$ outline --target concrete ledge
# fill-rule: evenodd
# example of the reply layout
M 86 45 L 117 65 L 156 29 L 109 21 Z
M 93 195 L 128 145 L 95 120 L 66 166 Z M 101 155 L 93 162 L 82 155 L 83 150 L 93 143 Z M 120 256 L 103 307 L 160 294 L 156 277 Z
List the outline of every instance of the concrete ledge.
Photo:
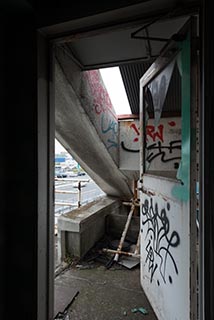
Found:
M 113 198 L 106 196 L 79 208 L 69 212 L 63 215 L 58 218 L 58 262 L 60 263 L 64 260 L 66 253 L 79 257 L 83 256 L 100 238 L 104 236 L 105 232 L 105 219 L 108 214 L 113 213 L 118 214 L 121 206 L 121 200 Z

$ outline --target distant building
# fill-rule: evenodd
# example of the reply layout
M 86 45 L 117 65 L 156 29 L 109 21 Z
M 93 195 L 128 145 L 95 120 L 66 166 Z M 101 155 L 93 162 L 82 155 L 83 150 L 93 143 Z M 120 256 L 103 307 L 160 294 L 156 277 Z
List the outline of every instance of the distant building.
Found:
M 59 165 L 64 168 L 69 167 L 73 167 L 71 168 L 77 167 L 78 164 L 77 163 L 69 153 L 65 152 L 61 152 L 56 154 L 55 155 L 55 167 Z
M 55 157 L 55 164 L 61 163 L 65 163 L 66 159 L 67 158 L 60 156 L 62 157 Z

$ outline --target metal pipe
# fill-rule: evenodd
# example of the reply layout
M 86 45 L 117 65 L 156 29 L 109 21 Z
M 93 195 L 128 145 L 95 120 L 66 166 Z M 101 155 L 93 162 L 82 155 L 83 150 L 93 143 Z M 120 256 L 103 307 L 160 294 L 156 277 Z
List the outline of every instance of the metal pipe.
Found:
M 55 178 L 55 181 L 66 181 L 79 182 L 79 181 L 84 182 L 88 182 L 91 180 L 89 179 L 81 179 L 67 178 Z
M 55 193 L 68 194 L 77 194 L 78 192 L 73 191 L 61 190 L 55 190 Z
M 140 257 L 140 255 L 135 253 L 127 252 L 123 251 L 119 250 L 121 251 L 110 249 L 104 248 L 103 247 L 102 252 L 113 253 L 124 255 L 130 256 L 133 257 L 138 257 L 136 258 Z
M 131 38 L 134 39 L 148 40 L 153 41 L 163 42 L 167 42 L 171 39 L 165 38 L 152 37 L 144 36 L 139 36 L 131 35 Z
M 136 245 L 135 249 L 134 254 L 139 254 L 140 243 L 140 239 L 141 231 L 139 231 L 139 233 Z
M 133 189 L 134 197 L 134 201 L 132 202 L 136 203 L 137 202 L 138 194 L 137 186 L 138 186 L 137 182 L 139 181 L 135 180 L 134 181 L 134 191 Z M 136 206 L 134 210 L 134 215 L 135 217 L 138 213 L 138 211 L 136 207 L 138 206 Z
M 78 205 L 74 203 L 64 202 L 55 202 L 55 205 L 68 206 L 76 206 Z
M 122 202 L 122 204 L 127 206 L 131 206 L 134 204 L 131 202 Z M 136 206 L 140 206 L 141 205 L 137 202 L 134 202 L 135 207 Z
M 78 192 L 79 190 L 78 195 L 78 209 L 81 205 L 81 181 L 79 181 L 78 184 Z
M 128 230 L 129 225 L 131 221 L 132 216 L 135 208 L 135 206 L 136 205 L 132 204 L 131 209 L 128 216 L 125 226 L 125 227 L 122 234 L 119 245 L 118 246 L 117 251 L 120 252 L 122 248 L 123 244 L 124 241 Z M 119 255 L 120 254 L 116 253 L 114 259 L 114 261 L 118 261 L 119 257 Z

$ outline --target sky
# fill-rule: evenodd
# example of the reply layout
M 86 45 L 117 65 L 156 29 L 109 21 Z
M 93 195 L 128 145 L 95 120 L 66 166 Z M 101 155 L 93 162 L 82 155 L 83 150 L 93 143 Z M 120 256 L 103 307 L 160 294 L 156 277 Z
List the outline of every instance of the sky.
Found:
M 67 150 L 59 143 L 57 139 L 55 139 L 55 153 L 67 152 Z
M 120 72 L 119 67 L 114 67 L 110 68 L 106 68 L 100 69 L 100 72 L 109 95 L 114 108 L 117 115 L 124 114 L 131 114 L 131 112 L 129 104 L 125 90 Z M 60 143 L 55 139 L 55 153 L 58 153 L 66 151 Z
M 117 115 L 124 114 L 131 114 L 129 103 L 127 97 L 125 90 L 120 72 L 119 67 L 113 67 L 111 68 L 106 68 L 100 69 L 100 72 L 107 90 L 109 94 L 111 101 L 114 107 L 115 111 Z

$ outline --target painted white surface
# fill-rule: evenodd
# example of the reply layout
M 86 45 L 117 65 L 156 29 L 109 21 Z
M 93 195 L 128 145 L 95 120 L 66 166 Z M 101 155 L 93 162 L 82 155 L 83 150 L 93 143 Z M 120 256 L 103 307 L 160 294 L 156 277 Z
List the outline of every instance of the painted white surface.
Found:
M 162 118 L 157 128 L 155 128 L 152 118 L 149 121 L 147 127 L 147 145 L 150 149 L 147 153 L 147 171 L 177 171 L 178 165 L 180 161 L 181 149 L 181 121 L 179 117 L 174 118 Z M 139 148 L 140 150 L 139 139 L 140 133 L 139 120 L 125 120 L 119 122 L 119 130 L 120 134 L 119 149 L 120 169 L 125 170 L 139 170 Z
M 119 121 L 119 168 L 122 170 L 137 170 L 139 171 L 140 162 L 139 161 L 140 154 L 139 153 L 140 146 L 139 145 L 139 120 L 122 120 L 124 121 Z M 127 150 L 124 149 L 126 148 Z
M 185 203 L 178 200 L 171 195 L 172 188 L 175 186 L 176 182 L 172 180 L 148 175 L 144 175 L 144 187 L 146 191 L 141 196 L 141 283 L 144 290 L 159 320 L 190 320 L 190 289 L 189 285 L 190 281 L 189 277 L 190 261 L 189 242 L 190 244 L 189 233 L 189 202 Z

